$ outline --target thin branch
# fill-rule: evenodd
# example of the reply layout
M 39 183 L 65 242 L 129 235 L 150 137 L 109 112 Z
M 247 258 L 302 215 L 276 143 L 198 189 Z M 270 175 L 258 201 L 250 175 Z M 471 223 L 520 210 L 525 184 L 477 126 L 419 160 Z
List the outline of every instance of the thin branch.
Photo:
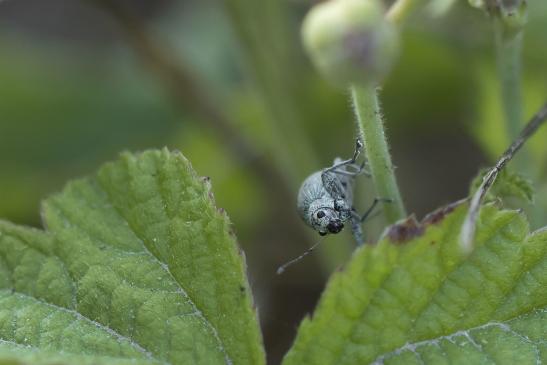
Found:
M 498 175 L 508 162 L 510 161 L 523 145 L 537 130 L 547 119 L 547 102 L 539 111 L 538 111 L 521 132 L 517 138 L 503 154 L 495 165 L 485 176 L 479 188 L 475 193 L 471 201 L 468 213 L 463 224 L 460 237 L 460 243 L 463 251 L 467 254 L 473 250 L 473 244 L 475 233 L 478 213 L 482 202 L 489 189 L 494 183 Z

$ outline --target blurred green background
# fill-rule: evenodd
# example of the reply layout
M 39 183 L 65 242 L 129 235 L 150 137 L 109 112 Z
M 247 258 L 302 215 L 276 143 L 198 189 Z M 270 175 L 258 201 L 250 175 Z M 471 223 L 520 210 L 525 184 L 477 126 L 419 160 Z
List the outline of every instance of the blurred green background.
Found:
M 310 173 L 331 163 L 334 156 L 350 156 L 354 143 L 354 126 L 348 92 L 330 87 L 315 72 L 304 55 L 299 39 L 299 23 L 313 2 L 302 0 L 187 0 L 183 1 L 53 0 L 0 0 L 0 218 L 39 227 L 41 198 L 61 189 L 68 179 L 91 173 L 103 162 L 115 158 L 120 151 L 166 147 L 183 151 L 200 175 L 210 176 L 218 205 L 227 210 L 245 252 L 270 362 L 276 364 L 289 347 L 301 318 L 312 311 L 330 271 L 343 263 L 352 250 L 349 232 L 327 239 L 317 253 L 280 276 L 274 275 L 277 267 L 315 242 L 317 236 L 301 223 L 295 209 L 295 198 L 300 182 Z M 510 142 L 503 129 L 493 53 L 493 38 L 489 21 L 482 13 L 468 7 L 466 1 L 454 1 L 446 13 L 438 14 L 451 1 L 435 0 L 404 27 L 401 55 L 381 94 L 394 161 L 407 209 L 420 217 L 439 206 L 466 196 L 469 183 L 480 167 L 489 165 Z M 529 117 L 547 98 L 547 2 L 532 0 L 523 53 L 525 117 Z M 547 221 L 547 129 L 530 142 L 527 172 L 539 194 L 531 213 L 535 226 Z M 358 190 L 361 210 L 374 196 L 370 181 L 364 178 Z M 379 218 L 364 226 L 374 239 L 383 226 Z

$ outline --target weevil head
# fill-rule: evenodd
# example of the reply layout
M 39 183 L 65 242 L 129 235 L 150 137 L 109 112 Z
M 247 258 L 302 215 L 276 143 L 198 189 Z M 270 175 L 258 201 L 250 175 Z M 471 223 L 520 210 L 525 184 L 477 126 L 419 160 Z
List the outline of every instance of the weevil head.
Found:
M 308 222 L 320 235 L 333 234 L 339 233 L 343 229 L 344 225 L 340 211 L 336 210 L 332 201 L 331 204 L 326 204 L 321 200 L 319 200 L 310 205 L 310 209 L 308 210 L 309 218 Z

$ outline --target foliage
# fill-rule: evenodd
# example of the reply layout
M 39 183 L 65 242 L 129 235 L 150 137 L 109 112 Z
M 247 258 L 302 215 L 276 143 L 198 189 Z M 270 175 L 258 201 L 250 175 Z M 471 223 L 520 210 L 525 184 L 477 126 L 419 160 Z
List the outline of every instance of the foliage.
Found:
M 516 211 L 501 211 L 491 205 L 483 208 L 477 238 L 477 249 L 468 257 L 462 254 L 458 244 L 459 230 L 466 212 L 467 204 L 463 204 L 447 215 L 447 210 L 435 212 L 421 224 L 412 224 L 390 227 L 385 238 L 377 246 L 366 246 L 356 252 L 346 269 L 333 275 L 312 318 L 306 318 L 301 325 L 294 346 L 285 359 L 284 364 L 354 364 L 358 363 L 393 364 L 535 364 L 546 360 L 545 339 L 547 324 L 547 229 L 530 233 L 525 218 Z
M 237 249 L 226 215 L 214 208 L 208 179 L 198 178 L 182 155 L 165 150 L 123 155 L 119 161 L 102 166 L 97 175 L 69 183 L 62 193 L 45 200 L 43 210 L 46 232 L 0 221 L 0 337 L 0 360 L 28 363 L 93 363 L 116 364 L 134 363 L 259 364 L 265 359 L 242 256 Z M 468 258 L 459 251 L 458 234 L 467 205 L 462 203 L 437 211 L 418 223 L 411 219 L 389 228 L 380 244 L 357 250 L 346 269 L 333 275 L 312 319 L 304 319 L 295 343 L 283 364 L 326 364 L 439 362 L 496 363 L 531 363 L 545 356 L 543 340 L 547 323 L 546 256 L 547 230 L 529 233 L 526 219 L 516 211 L 504 211 L 490 205 L 483 208 L 478 232 L 477 249 Z
M 419 223 L 411 218 L 389 228 L 381 242 L 359 250 L 346 262 L 353 247 L 345 235 L 331 236 L 316 254 L 319 264 L 311 270 L 312 257 L 280 278 L 273 279 L 277 266 L 316 241 L 299 220 L 293 208 L 297 188 L 307 174 L 351 153 L 354 138 L 348 94 L 331 87 L 314 72 L 300 42 L 301 21 L 311 2 L 237 0 L 127 3 L 108 0 L 73 2 L 62 12 L 55 12 L 51 2 L 35 3 L 31 12 L 26 2 L 0 1 L 0 218 L 19 223 L 39 225 L 38 202 L 71 177 L 92 170 L 122 149 L 139 150 L 166 145 L 183 151 L 197 169 L 213 179 L 219 204 L 229 212 L 248 257 L 267 350 L 263 346 L 243 254 L 239 251 L 227 216 L 213 202 L 208 179 L 199 178 L 182 155 L 164 150 L 128 155 L 102 167 L 96 175 L 69 183 L 63 191 L 43 202 L 43 230 L 0 221 L 0 364 L 141 364 L 161 363 L 252 364 L 277 363 L 285 353 L 302 313 L 310 312 L 326 275 L 343 262 L 347 266 L 332 276 L 314 315 L 303 320 L 294 345 L 285 357 L 285 364 L 375 363 L 532 364 L 546 362 L 546 228 L 529 233 L 547 222 L 547 128 L 539 132 L 510 164 L 514 172 L 504 170 L 488 195 L 478 225 L 477 248 L 468 258 L 457 251 L 457 238 L 466 205 L 444 208 Z M 399 60 L 393 63 L 388 53 L 373 59 L 380 68 L 392 69 L 378 93 L 370 93 L 364 119 L 385 114 L 385 154 L 393 153 L 394 166 L 407 209 L 418 214 L 465 195 L 477 166 L 497 158 L 544 99 L 547 91 L 545 31 L 547 1 L 523 2 L 488 8 L 490 0 L 469 2 L 491 12 L 489 20 L 466 3 L 449 0 L 390 0 L 386 18 L 376 15 L 384 26 L 395 26 L 400 38 Z M 394 196 L 377 188 L 385 185 L 375 177 L 358 181 L 356 208 L 363 211 L 375 196 Z M 513 48 L 498 42 L 498 64 L 504 65 L 497 74 L 492 49 L 492 16 L 505 24 L 500 42 L 526 31 Z M 387 220 L 375 219 L 365 226 L 367 238 L 374 242 Z M 500 209 L 501 203 L 525 209 L 525 213 Z M 323 37 L 341 37 L 326 25 Z M 360 44 L 357 56 L 373 56 Z M 472 182 L 472 192 L 480 181 L 481 175 Z M 338 64 L 336 51 L 329 63 Z M 359 24 L 358 12 L 350 11 Z
M 0 359 L 19 358 L 24 361 L 67 363 L 81 362 L 124 363 L 136 358 L 139 363 L 208 364 L 260 364 L 265 360 L 245 271 L 244 260 L 236 245 L 227 216 L 214 207 L 208 180 L 198 178 L 182 155 L 164 150 L 148 152 L 138 155 L 124 154 L 120 160 L 102 167 L 96 176 L 69 183 L 63 192 L 46 200 L 43 207 L 44 231 L 17 226 L 6 222 L 0 222 L 0 298 Z
M 520 174 L 507 170 L 502 170 L 499 175 L 494 184 L 487 194 L 487 200 L 493 200 L 497 198 L 515 198 L 520 200 L 525 203 L 534 203 L 534 190 L 531 181 Z M 479 187 L 487 171 L 486 169 L 483 169 L 471 183 L 470 196 L 474 194 Z

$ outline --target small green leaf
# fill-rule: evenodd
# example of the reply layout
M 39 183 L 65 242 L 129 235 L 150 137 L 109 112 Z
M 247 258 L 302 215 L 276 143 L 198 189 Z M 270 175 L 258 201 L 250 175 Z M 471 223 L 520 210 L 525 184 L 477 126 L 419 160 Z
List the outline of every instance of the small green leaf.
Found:
M 42 208 L 46 232 L 0 221 L 0 351 L 0 362 L 72 364 L 76 363 L 133 364 L 163 363 L 182 364 L 263 364 L 264 356 L 259 329 L 245 272 L 244 259 L 231 232 L 228 218 L 214 206 L 208 181 L 198 178 L 182 154 L 165 151 L 149 151 L 139 155 L 124 154 L 119 161 L 105 165 L 96 176 L 70 183 L 62 193 L 47 200 Z
M 357 250 L 346 269 L 333 275 L 312 318 L 306 318 L 301 325 L 294 345 L 284 360 L 285 365 L 328 364 L 535 364 L 547 361 L 547 228 L 530 234 L 528 224 L 521 214 L 514 211 L 501 211 L 491 204 L 482 209 L 476 237 L 476 249 L 468 256 L 462 255 L 458 243 L 459 232 L 468 207 L 465 203 L 450 213 L 443 211 L 436 212 L 419 225 L 409 221 L 402 225 L 391 227 L 386 236 L 377 246 L 370 245 Z
M 531 181 L 527 179 L 520 174 L 511 171 L 507 169 L 503 169 L 499 174 L 495 182 L 487 194 L 487 200 L 493 200 L 497 197 L 502 198 L 516 198 L 527 203 L 534 203 L 534 190 Z M 481 184 L 484 176 L 489 169 L 483 169 L 473 180 L 471 184 L 470 195 L 471 197 Z

